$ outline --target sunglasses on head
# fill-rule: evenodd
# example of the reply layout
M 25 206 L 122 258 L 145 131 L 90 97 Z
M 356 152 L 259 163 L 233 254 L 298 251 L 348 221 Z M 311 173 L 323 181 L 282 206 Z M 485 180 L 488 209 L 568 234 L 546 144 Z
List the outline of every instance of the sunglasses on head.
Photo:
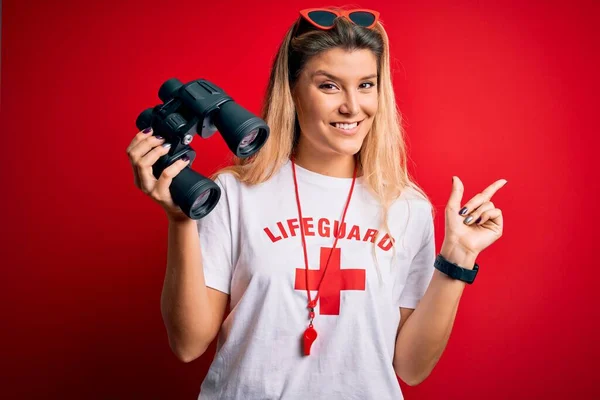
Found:
M 378 21 L 380 13 L 376 11 L 367 9 L 335 10 L 324 8 L 313 8 L 301 10 L 300 13 L 301 17 L 318 29 L 327 30 L 333 28 L 335 19 L 338 17 L 344 17 L 356 25 L 367 28 L 373 28 Z

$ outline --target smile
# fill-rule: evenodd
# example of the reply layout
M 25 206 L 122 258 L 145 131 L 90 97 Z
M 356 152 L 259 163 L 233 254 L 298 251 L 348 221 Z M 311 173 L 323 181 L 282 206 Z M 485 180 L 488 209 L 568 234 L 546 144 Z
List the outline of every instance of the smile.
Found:
M 341 132 L 345 134 L 353 134 L 357 131 L 359 126 L 362 121 L 355 121 L 351 123 L 344 123 L 334 122 L 329 124 L 333 127 L 337 129 L 336 130 Z

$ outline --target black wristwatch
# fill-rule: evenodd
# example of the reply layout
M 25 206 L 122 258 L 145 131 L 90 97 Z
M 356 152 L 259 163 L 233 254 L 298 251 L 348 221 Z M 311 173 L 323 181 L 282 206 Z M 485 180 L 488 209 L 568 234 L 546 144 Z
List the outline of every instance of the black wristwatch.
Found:
M 460 280 L 465 282 L 469 284 L 472 284 L 476 276 L 479 269 L 479 265 L 475 262 L 473 270 L 461 267 L 454 263 L 448 261 L 439 253 L 436 258 L 434 263 L 434 267 L 450 277 L 454 279 Z

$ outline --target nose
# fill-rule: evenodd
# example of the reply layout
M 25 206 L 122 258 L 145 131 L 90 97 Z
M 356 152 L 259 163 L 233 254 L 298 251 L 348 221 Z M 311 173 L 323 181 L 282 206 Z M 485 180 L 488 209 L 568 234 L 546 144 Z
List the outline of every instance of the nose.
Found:
M 346 92 L 344 99 L 341 105 L 339 110 L 341 114 L 345 114 L 351 116 L 359 114 L 360 107 L 356 93 L 350 92 Z

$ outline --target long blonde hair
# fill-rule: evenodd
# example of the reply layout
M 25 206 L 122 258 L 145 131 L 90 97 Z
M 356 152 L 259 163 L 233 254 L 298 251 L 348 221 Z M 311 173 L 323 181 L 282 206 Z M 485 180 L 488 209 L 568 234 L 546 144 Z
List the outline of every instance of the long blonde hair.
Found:
M 425 200 L 431 204 L 425 192 L 412 180 L 407 168 L 407 154 L 401 113 L 397 107 L 392 84 L 388 36 L 380 20 L 373 29 L 360 27 L 342 18 L 337 18 L 334 28 L 327 30 L 312 29 L 293 38 L 297 22 L 289 28 L 274 59 L 266 93 L 261 112 L 261 116 L 270 127 L 270 137 L 258 152 L 247 158 L 233 157 L 233 164 L 220 169 L 212 175 L 212 179 L 223 173 L 230 173 L 243 183 L 250 185 L 261 183 L 271 178 L 291 158 L 300 132 L 292 91 L 302 69 L 310 57 L 335 47 L 347 49 L 369 49 L 376 55 L 378 67 L 378 109 L 371 127 L 356 158 L 363 176 L 363 184 L 381 204 L 383 211 L 381 222 L 385 232 L 390 233 L 387 221 L 389 208 L 406 187 L 412 187 Z M 436 209 L 431 207 L 433 216 Z

